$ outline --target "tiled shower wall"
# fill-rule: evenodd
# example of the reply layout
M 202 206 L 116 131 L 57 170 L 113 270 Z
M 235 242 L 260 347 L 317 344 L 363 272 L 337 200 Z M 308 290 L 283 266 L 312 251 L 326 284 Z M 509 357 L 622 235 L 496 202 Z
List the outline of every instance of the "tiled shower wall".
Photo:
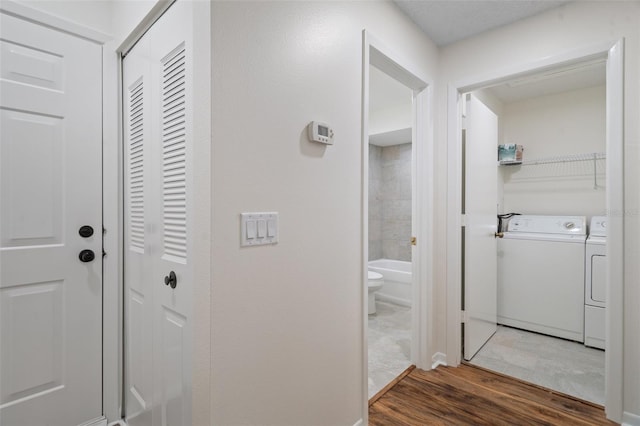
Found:
M 406 261 L 411 261 L 411 247 L 410 242 L 411 232 L 411 143 L 385 147 L 369 145 L 369 261 L 382 258 Z

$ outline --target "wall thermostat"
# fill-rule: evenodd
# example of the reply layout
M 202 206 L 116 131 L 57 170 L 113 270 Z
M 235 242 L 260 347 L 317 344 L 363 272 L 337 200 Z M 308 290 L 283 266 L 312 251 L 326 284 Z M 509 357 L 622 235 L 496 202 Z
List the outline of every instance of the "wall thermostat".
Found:
M 308 130 L 309 138 L 312 141 L 321 143 L 326 144 L 333 144 L 333 138 L 334 134 L 333 129 L 329 127 L 326 123 L 316 121 L 312 121 L 308 126 Z

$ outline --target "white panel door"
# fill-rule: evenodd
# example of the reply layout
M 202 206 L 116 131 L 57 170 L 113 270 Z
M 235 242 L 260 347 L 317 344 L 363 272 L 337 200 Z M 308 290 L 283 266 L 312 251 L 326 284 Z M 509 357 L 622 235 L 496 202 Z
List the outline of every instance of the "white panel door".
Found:
M 1 50 L 0 101 L 1 138 L 0 156 L 0 423 L 4 426 L 29 425 L 78 425 L 102 416 L 102 306 L 101 81 L 102 46 L 0 12 L 0 46 Z M 93 235 L 84 237 L 78 231 L 83 226 L 93 227 Z M 83 250 L 92 250 L 94 260 L 85 255 L 84 262 L 78 257 Z
M 497 330 L 497 246 L 495 236 L 497 229 L 496 219 L 497 209 L 497 156 L 498 122 L 497 116 L 474 96 L 469 94 L 467 105 L 465 148 L 465 207 L 466 223 L 464 235 L 465 262 L 464 267 L 464 300 L 466 315 L 464 326 L 464 359 L 470 360 Z
M 191 250 L 191 218 L 189 214 L 192 204 L 191 145 L 192 54 L 191 39 L 191 6 L 189 2 L 178 1 L 162 16 L 123 60 L 125 128 L 125 206 L 126 232 L 125 277 L 126 371 L 125 376 L 126 398 L 126 416 L 130 425 L 189 425 L 191 421 L 191 337 L 192 275 L 189 263 Z

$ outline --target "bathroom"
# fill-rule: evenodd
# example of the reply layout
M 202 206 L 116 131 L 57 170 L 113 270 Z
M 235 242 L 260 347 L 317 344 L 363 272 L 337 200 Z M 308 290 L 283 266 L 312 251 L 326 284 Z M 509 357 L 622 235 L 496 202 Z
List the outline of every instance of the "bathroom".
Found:
M 411 365 L 412 245 L 412 158 L 413 154 L 412 133 L 412 91 L 374 66 L 370 66 L 370 126 L 369 137 L 368 246 L 369 250 L 368 263 L 368 372 L 369 399 L 373 397 Z

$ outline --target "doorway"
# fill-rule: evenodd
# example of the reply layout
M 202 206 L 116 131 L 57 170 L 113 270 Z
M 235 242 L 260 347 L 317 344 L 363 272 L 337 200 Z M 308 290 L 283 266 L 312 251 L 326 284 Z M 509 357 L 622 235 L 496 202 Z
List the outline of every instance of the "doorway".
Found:
M 368 345 L 368 325 L 369 317 L 367 308 L 369 297 L 367 284 L 369 252 L 369 213 L 370 135 L 377 132 L 372 131 L 370 111 L 371 73 L 376 73 L 404 90 L 410 98 L 409 116 L 404 125 L 397 126 L 390 132 L 380 131 L 388 137 L 404 138 L 405 142 L 411 141 L 411 145 L 404 145 L 403 149 L 410 152 L 410 172 L 403 166 L 404 173 L 411 176 L 410 198 L 403 201 L 410 204 L 410 214 L 405 210 L 405 217 L 410 216 L 409 241 L 397 243 L 405 244 L 410 265 L 410 289 L 404 288 L 404 295 L 387 297 L 387 301 L 398 302 L 398 299 L 409 299 L 411 306 L 409 316 L 410 343 L 404 349 L 410 355 L 407 362 L 428 370 L 433 362 L 427 357 L 432 325 L 426 322 L 432 285 L 431 274 L 433 206 L 432 208 L 433 180 L 429 177 L 433 172 L 433 155 L 432 124 L 428 114 L 432 109 L 432 85 L 426 76 L 422 76 L 410 62 L 398 56 L 377 39 L 363 31 L 363 138 L 362 142 L 363 174 L 363 242 L 363 284 L 363 368 L 364 389 L 368 389 L 369 366 Z M 368 406 L 365 392 L 364 407 Z M 402 148 L 392 147 L 396 152 Z
M 471 92 L 464 99 L 465 134 L 463 138 L 466 176 L 464 191 L 466 224 L 464 233 L 465 265 L 463 279 L 463 308 L 466 314 L 463 357 L 466 361 L 598 404 L 604 405 L 604 346 L 594 340 L 594 327 L 604 330 L 604 304 L 595 309 L 586 305 L 588 260 L 585 256 L 586 237 L 596 231 L 591 225 L 606 215 L 606 114 L 605 61 L 600 59 L 557 68 Z M 482 225 L 498 226 L 497 214 L 504 217 L 496 238 L 484 238 Z M 489 325 L 479 314 L 490 311 L 497 313 L 488 332 L 481 327 Z M 506 147 L 516 148 L 523 151 L 522 158 L 515 159 L 507 155 Z M 482 296 L 493 294 L 491 309 L 485 307 Z M 588 321 L 590 309 L 596 316 L 592 324 Z M 498 158 L 498 147 L 502 147 L 502 158 Z M 491 268 L 491 276 L 481 268 Z
M 449 93 L 449 177 L 453 191 L 449 198 L 450 222 L 448 232 L 451 245 L 448 249 L 448 284 L 451 295 L 448 299 L 449 312 L 448 329 L 449 336 L 457 336 L 448 347 L 455 358 L 453 365 L 460 363 L 462 329 L 459 318 L 454 318 L 461 307 L 462 295 L 462 230 L 463 216 L 453 212 L 462 212 L 461 182 L 461 127 L 460 122 L 463 94 L 496 85 L 556 69 L 599 59 L 606 63 L 606 168 L 607 172 L 606 187 L 607 196 L 605 210 L 609 216 L 607 253 L 610 263 L 607 279 L 608 284 L 606 321 L 607 339 L 605 357 L 605 368 L 606 384 L 604 405 L 608 416 L 615 421 L 621 417 L 621 368 L 622 344 L 619 331 L 622 326 L 620 313 L 622 305 L 622 266 L 619 258 L 612 259 L 613 254 L 622 257 L 622 221 L 619 212 L 622 212 L 622 101 L 622 40 L 613 45 L 605 43 L 555 57 L 549 57 L 536 63 L 514 67 L 510 73 L 498 73 L 490 78 L 471 80 L 450 86 Z M 495 231 L 495 223 L 491 226 Z
M 412 166 L 413 160 L 412 125 L 412 90 L 375 67 L 370 65 L 369 106 L 370 129 L 369 142 L 369 213 L 368 301 L 369 399 L 376 394 L 411 365 L 411 345 L 412 267 L 411 238 L 412 234 L 413 186 Z

